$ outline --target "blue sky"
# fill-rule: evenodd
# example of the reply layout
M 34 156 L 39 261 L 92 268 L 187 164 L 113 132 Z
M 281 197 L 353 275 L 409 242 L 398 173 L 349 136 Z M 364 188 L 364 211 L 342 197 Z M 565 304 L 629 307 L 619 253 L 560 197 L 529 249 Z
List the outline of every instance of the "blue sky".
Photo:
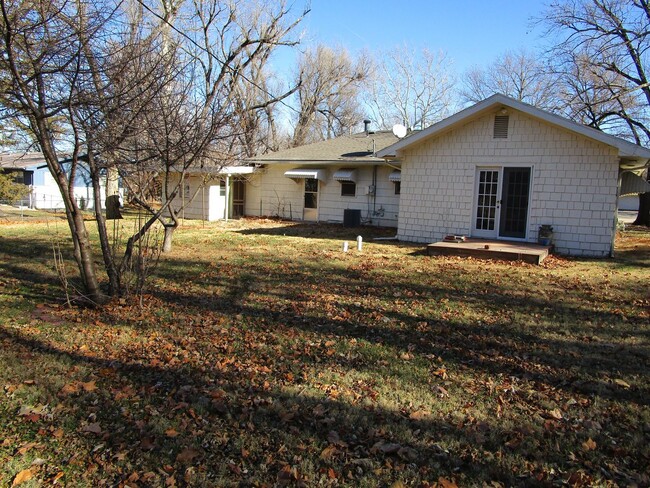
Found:
M 413 1 L 403 0 L 312 0 L 310 12 L 302 25 L 304 32 L 303 47 L 321 42 L 330 46 L 342 45 L 353 53 L 362 50 L 386 49 L 405 43 L 414 48 L 426 47 L 433 51 L 443 50 L 453 59 L 456 73 L 460 73 L 475 65 L 483 66 L 508 50 L 528 49 L 533 50 L 544 45 L 541 28 L 531 26 L 531 18 L 541 16 L 544 9 L 544 2 L 533 0 L 417 0 Z M 295 2 L 296 12 L 300 10 L 301 2 Z

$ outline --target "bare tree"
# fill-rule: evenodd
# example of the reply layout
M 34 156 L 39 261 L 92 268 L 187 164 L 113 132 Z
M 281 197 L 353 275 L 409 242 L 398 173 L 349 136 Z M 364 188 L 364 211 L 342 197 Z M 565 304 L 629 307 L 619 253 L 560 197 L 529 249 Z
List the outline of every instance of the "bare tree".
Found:
M 343 134 L 363 118 L 358 97 L 359 91 L 371 68 L 371 64 L 365 55 L 353 60 L 345 49 L 340 48 L 334 49 L 321 45 L 309 50 L 300 58 L 297 77 L 299 86 L 296 117 L 292 146 L 298 146 L 310 142 L 327 139 Z
M 421 129 L 448 116 L 453 109 L 453 90 L 455 82 L 451 61 L 444 52 L 432 52 L 427 49 L 417 51 L 405 45 L 386 52 L 379 53 L 380 62 L 373 74 L 369 89 L 364 98 L 372 113 L 372 118 L 384 129 L 388 129 L 397 123 L 405 125 L 408 129 Z
M 571 67 L 574 53 L 580 53 L 593 79 L 597 81 L 599 100 L 591 100 L 591 106 L 603 105 L 615 107 L 608 119 L 620 118 L 628 129 L 628 137 L 639 143 L 648 143 L 650 139 L 649 113 L 650 107 L 650 86 L 647 69 L 650 53 L 650 6 L 647 0 L 567 0 L 552 2 L 543 20 L 549 27 L 550 33 L 562 36 L 562 40 L 553 51 L 554 58 Z M 650 194 L 641 194 L 639 215 L 635 223 L 650 226 Z
M 97 303 L 105 302 L 105 296 L 100 288 L 93 258 L 92 248 L 83 217 L 73 196 L 73 184 L 80 160 L 81 145 L 74 144 L 67 172 L 60 163 L 60 158 L 53 126 L 57 118 L 62 117 L 71 123 L 74 112 L 79 103 L 78 93 L 79 81 L 89 66 L 84 52 L 103 40 L 102 29 L 112 22 L 116 10 L 100 2 L 95 4 L 83 4 L 79 2 L 48 1 L 36 2 L 0 0 L 1 15 L 0 32 L 3 55 L 0 59 L 0 69 L 8 87 L 2 100 L 4 106 L 14 111 L 13 118 L 27 121 L 28 127 L 43 154 L 49 170 L 61 192 L 73 242 L 74 256 L 78 265 L 82 283 L 90 301 Z M 75 143 L 81 139 L 75 135 Z
M 500 93 L 515 99 L 546 110 L 557 110 L 558 101 L 557 94 L 557 78 L 544 64 L 539 57 L 527 51 L 522 50 L 515 52 L 507 52 L 485 68 L 476 67 L 468 71 L 464 77 L 464 83 L 460 93 L 463 103 L 476 103 L 496 93 Z
M 188 171 L 208 165 L 216 169 L 231 162 L 242 149 L 238 143 L 244 136 L 244 142 L 251 146 L 257 116 L 294 92 L 296 88 L 272 95 L 263 81 L 262 68 L 275 49 L 281 46 L 294 46 L 299 42 L 290 35 L 302 17 L 289 20 L 289 11 L 283 2 L 273 4 L 252 2 L 212 0 L 183 3 L 179 0 L 174 9 L 176 17 L 169 16 L 161 21 L 175 32 L 164 35 L 179 46 L 179 75 L 158 100 L 154 111 L 148 113 L 143 120 L 150 158 L 161 162 L 164 202 L 170 202 L 163 213 L 149 209 L 165 228 L 163 251 L 171 250 L 173 233 L 179 224 L 179 214 L 190 199 L 178 200 Z M 193 30 L 201 34 L 189 43 L 183 33 Z M 243 85 L 250 85 L 255 89 L 241 90 Z M 242 97 L 242 92 L 251 95 L 247 100 Z
M 0 0 L 0 41 L 4 54 L 0 58 L 0 78 L 6 90 L 0 99 L 3 114 L 16 121 L 23 121 L 40 149 L 62 194 L 82 283 L 89 299 L 98 305 L 107 299 L 100 287 L 90 241 L 83 217 L 73 196 L 73 181 L 82 163 L 88 166 L 95 193 L 96 218 L 111 295 L 123 293 L 119 275 L 129 265 L 134 246 L 168 210 L 171 216 L 164 223 L 168 239 L 177 224 L 177 217 L 170 204 L 179 192 L 185 172 L 193 165 L 202 165 L 231 139 L 239 121 L 232 106 L 236 83 L 258 56 L 281 45 L 294 45 L 287 37 L 300 19 L 289 21 L 289 12 L 283 4 L 268 7 L 235 1 L 193 2 L 182 19 L 187 23 L 179 27 L 174 24 L 175 16 L 183 14 L 182 3 L 163 0 L 160 11 L 149 5 L 106 0 L 90 3 L 81 0 L 15 1 Z M 101 171 L 117 168 L 128 183 L 129 176 L 146 170 L 164 175 L 166 198 L 161 208 L 148 207 L 148 200 L 135 193 L 136 200 L 152 214 L 129 238 L 121 262 L 117 262 L 110 249 L 99 197 Z M 57 125 L 64 127 L 70 154 L 63 169 Z M 180 173 L 181 179 L 169 178 L 172 173 Z
M 640 142 L 645 138 L 640 132 L 644 129 L 628 122 L 633 118 L 642 120 L 645 107 L 640 102 L 639 98 L 630 92 L 620 92 L 620 87 L 625 85 L 626 81 L 619 74 L 594 69 L 589 57 L 582 53 L 567 53 L 566 58 L 559 66 L 564 71 L 558 73 L 559 77 L 558 90 L 562 113 L 571 119 L 586 125 L 611 133 L 620 137 L 633 137 L 635 141 Z

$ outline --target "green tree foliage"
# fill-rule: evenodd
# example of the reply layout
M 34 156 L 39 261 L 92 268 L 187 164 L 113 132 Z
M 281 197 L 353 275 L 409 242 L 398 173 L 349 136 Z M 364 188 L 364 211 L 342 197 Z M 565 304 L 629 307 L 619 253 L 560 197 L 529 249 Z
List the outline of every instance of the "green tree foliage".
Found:
M 12 202 L 20 199 L 26 196 L 29 192 L 29 188 L 22 184 L 14 182 L 14 179 L 10 173 L 5 173 L 0 170 L 0 201 L 7 201 Z

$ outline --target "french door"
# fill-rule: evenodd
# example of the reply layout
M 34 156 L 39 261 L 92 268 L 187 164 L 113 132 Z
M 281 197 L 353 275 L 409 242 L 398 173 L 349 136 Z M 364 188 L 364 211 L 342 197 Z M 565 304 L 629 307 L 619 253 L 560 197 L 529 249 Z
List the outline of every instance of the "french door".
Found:
M 475 208 L 472 229 L 472 236 L 484 238 L 525 238 L 527 225 L 530 191 L 531 167 L 491 167 L 489 168 L 477 168 L 475 192 Z

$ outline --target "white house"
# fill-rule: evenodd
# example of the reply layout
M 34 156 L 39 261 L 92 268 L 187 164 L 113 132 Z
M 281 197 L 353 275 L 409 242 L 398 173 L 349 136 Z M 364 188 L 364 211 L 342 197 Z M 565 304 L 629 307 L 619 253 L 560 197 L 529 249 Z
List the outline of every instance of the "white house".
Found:
M 271 216 L 295 220 L 347 223 L 351 225 L 367 224 L 396 227 L 399 210 L 400 192 L 400 178 L 399 163 L 389 163 L 376 156 L 376 152 L 399 140 L 391 131 L 365 132 L 343 136 L 328 140 L 263 155 L 250 160 L 259 168 L 246 180 L 244 214 L 254 216 Z
M 367 130 L 361 133 L 332 139 L 263 155 L 247 160 L 243 166 L 205 167 L 187 170 L 180 193 L 173 204 L 183 218 L 210 220 L 217 220 L 249 216 L 263 216 L 305 221 L 345 223 L 346 217 L 351 225 L 368 224 L 397 227 L 400 192 L 400 179 L 399 164 L 388 163 L 375 152 L 399 140 L 390 132 L 372 132 Z
M 650 157 L 650 150 L 504 96 L 497 94 L 395 144 L 378 151 L 376 155 L 401 166 L 401 191 L 397 235 L 400 240 L 428 243 L 435 242 L 450 234 L 528 242 L 536 242 L 539 227 L 545 223 L 554 228 L 554 245 L 558 252 L 572 255 L 607 256 L 612 253 L 616 221 L 617 201 L 620 195 L 650 190 L 649 185 L 628 171 L 647 167 Z
M 15 181 L 22 183 L 29 187 L 29 194 L 20 202 L 15 202 L 30 208 L 47 209 L 64 209 L 63 199 L 54 179 L 50 173 L 42 153 L 38 152 L 21 152 L 19 153 L 8 153 L 0 154 L 0 170 L 12 174 Z M 80 208 L 93 208 L 94 204 L 93 195 L 93 189 L 86 169 L 80 165 L 74 184 L 74 196 Z M 105 187 L 101 187 L 102 194 L 101 201 L 105 203 Z

